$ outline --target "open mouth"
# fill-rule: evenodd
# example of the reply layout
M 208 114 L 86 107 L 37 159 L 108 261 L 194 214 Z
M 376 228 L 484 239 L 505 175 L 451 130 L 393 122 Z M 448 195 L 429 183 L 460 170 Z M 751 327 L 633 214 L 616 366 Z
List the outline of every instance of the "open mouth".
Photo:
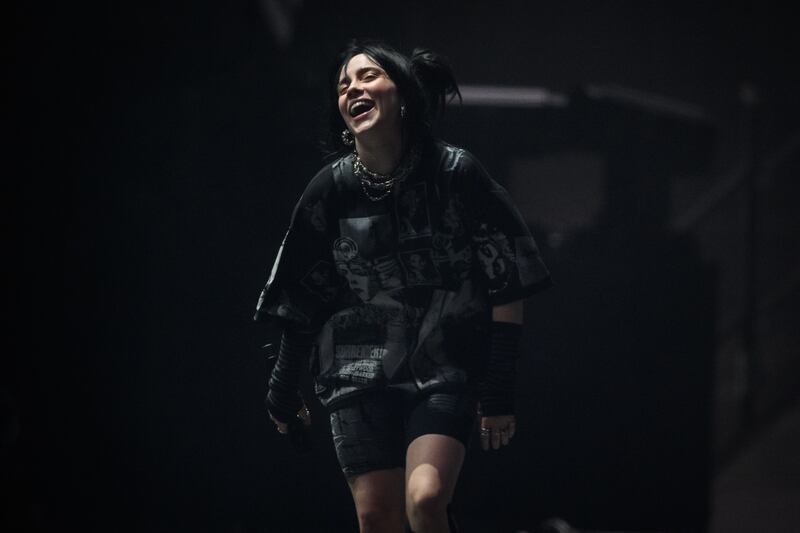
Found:
M 349 110 L 351 117 L 355 118 L 368 112 L 374 108 L 375 106 L 374 102 L 370 100 L 357 100 L 350 105 Z

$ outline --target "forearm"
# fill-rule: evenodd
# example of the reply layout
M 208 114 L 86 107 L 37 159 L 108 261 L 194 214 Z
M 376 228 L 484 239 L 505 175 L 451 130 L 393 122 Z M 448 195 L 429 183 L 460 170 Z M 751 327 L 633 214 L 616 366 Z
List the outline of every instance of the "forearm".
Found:
M 277 361 L 272 370 L 269 381 L 269 389 L 266 400 L 267 408 L 274 417 L 283 422 L 289 422 L 302 406 L 302 401 L 299 395 L 299 386 L 302 370 L 308 360 L 313 344 L 314 337 L 313 333 L 288 327 L 283 331 Z
M 504 305 L 493 307 L 490 335 L 490 351 L 484 376 L 479 385 L 479 394 L 483 416 L 509 415 L 514 413 L 515 364 L 519 354 L 519 345 L 523 315 L 523 306 L 522 301 L 515 301 Z

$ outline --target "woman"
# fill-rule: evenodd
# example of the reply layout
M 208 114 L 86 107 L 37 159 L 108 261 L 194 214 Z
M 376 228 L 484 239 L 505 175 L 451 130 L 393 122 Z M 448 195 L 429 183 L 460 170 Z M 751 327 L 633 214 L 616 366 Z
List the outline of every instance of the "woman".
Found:
M 468 152 L 433 138 L 430 128 L 450 97 L 459 93 L 450 67 L 439 56 L 421 49 L 406 57 L 384 43 L 352 42 L 337 59 L 331 82 L 336 112 L 331 115 L 331 138 L 339 157 L 315 175 L 301 198 L 257 307 L 256 319 L 277 318 L 284 326 L 280 352 L 270 380 L 266 406 L 280 433 L 285 433 L 296 418 L 311 422 L 297 390 L 300 371 L 309 359 L 317 396 L 329 412 L 336 453 L 354 499 L 361 531 L 403 532 L 406 521 L 414 532 L 446 532 L 455 527 L 448 510 L 476 417 L 480 413 L 480 442 L 484 451 L 507 445 L 514 435 L 513 372 L 522 320 L 522 299 L 551 284 L 531 234 L 504 191 Z

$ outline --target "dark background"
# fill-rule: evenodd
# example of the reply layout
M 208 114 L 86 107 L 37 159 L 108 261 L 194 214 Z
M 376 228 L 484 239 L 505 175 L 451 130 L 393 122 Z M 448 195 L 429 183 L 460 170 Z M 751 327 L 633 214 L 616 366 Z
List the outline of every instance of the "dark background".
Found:
M 530 528 L 556 514 L 586 528 L 703 531 L 709 520 L 710 481 L 750 437 L 797 399 L 798 219 L 793 208 L 798 191 L 797 25 L 787 9 L 765 2 L 531 2 L 346 4 L 314 0 L 110 4 L 17 3 L 8 19 L 6 200 L 8 329 L 2 376 L 4 520 L 19 530 L 52 531 L 71 525 L 90 531 L 354 531 L 352 502 L 335 460 L 323 413 L 316 409 L 315 454 L 297 457 L 267 422 L 263 406 L 266 376 L 265 345 L 274 333 L 250 322 L 255 302 L 298 196 L 323 160 L 317 146 L 327 70 L 336 52 L 351 36 L 381 36 L 405 50 L 424 45 L 448 56 L 462 85 L 540 86 L 565 98 L 566 106 L 497 108 L 466 103 L 453 108 L 440 129 L 442 136 L 472 150 L 521 203 L 557 285 L 526 304 L 525 353 L 519 370 L 520 432 L 513 447 L 489 457 L 472 448 L 454 501 L 466 532 Z

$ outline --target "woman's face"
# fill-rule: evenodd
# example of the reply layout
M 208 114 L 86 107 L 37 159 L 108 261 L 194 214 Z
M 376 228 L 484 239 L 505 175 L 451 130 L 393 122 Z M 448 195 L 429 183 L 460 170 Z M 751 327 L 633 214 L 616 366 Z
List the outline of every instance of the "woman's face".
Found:
M 337 89 L 339 111 L 347 127 L 357 139 L 379 136 L 392 136 L 398 134 L 401 128 L 400 107 L 400 98 L 395 84 L 377 63 L 364 54 L 359 54 L 352 57 L 340 72 Z

